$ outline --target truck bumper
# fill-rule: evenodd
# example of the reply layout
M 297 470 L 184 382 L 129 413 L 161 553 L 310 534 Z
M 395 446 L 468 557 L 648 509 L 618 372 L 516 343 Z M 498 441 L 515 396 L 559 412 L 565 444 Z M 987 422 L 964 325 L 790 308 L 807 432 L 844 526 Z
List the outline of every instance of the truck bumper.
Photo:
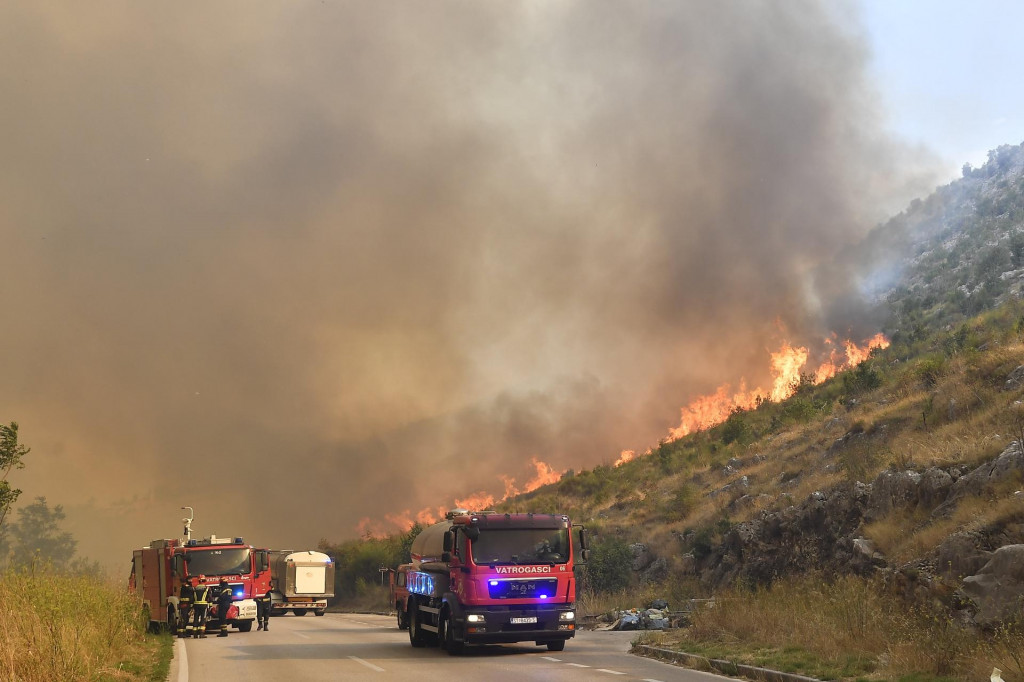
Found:
M 484 611 L 468 610 L 458 618 L 457 623 L 466 643 L 508 643 L 526 641 L 542 641 L 567 640 L 575 636 L 576 628 L 575 619 L 566 619 L 561 614 L 575 612 L 573 608 L 551 609 L 513 609 L 506 610 L 488 610 Z M 483 618 L 483 622 L 470 622 L 470 615 Z
M 322 610 L 327 608 L 327 599 L 321 600 L 299 601 L 277 602 L 271 605 L 272 612 L 284 612 L 295 609 L 316 610 Z
M 244 599 L 233 603 L 238 609 L 238 615 L 236 621 L 256 620 L 257 608 L 255 600 L 251 599 Z

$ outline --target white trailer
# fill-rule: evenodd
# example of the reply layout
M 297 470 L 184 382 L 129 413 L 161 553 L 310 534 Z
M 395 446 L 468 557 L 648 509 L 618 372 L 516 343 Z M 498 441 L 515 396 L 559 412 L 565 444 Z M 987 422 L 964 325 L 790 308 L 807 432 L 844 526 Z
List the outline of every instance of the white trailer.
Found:
M 270 550 L 270 570 L 273 583 L 271 615 L 284 615 L 290 610 L 297 616 L 302 616 L 312 610 L 317 616 L 323 616 L 326 611 L 328 598 L 334 596 L 335 566 L 333 559 L 324 553 L 316 551 Z

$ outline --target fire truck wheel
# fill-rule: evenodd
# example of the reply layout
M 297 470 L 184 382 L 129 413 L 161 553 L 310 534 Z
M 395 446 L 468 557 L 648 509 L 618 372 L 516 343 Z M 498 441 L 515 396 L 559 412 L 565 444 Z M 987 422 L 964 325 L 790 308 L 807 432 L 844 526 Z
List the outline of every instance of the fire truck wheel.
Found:
M 566 643 L 565 640 L 555 640 L 551 641 L 547 641 L 546 644 L 548 651 L 563 651 Z
M 410 599 L 409 604 L 409 635 L 410 643 L 413 647 L 420 648 L 425 646 L 427 642 L 426 634 L 420 626 L 420 616 L 417 603 Z
M 324 609 L 314 610 L 314 615 L 319 617 L 320 616 L 324 616 L 326 612 L 326 610 Z
M 298 608 L 293 611 L 296 617 L 297 616 L 303 616 L 307 613 L 306 609 L 300 609 Z
M 252 629 L 253 621 L 249 620 L 248 621 L 240 622 L 234 624 L 237 629 L 242 632 L 250 632 Z
M 396 603 L 397 623 L 398 629 L 403 630 L 407 630 L 409 627 L 409 613 L 402 607 L 400 603 Z
M 456 656 L 462 653 L 464 646 L 464 642 L 460 642 L 455 639 L 450 612 L 445 610 L 439 621 L 438 630 L 438 638 L 440 647 L 446 650 L 451 656 Z

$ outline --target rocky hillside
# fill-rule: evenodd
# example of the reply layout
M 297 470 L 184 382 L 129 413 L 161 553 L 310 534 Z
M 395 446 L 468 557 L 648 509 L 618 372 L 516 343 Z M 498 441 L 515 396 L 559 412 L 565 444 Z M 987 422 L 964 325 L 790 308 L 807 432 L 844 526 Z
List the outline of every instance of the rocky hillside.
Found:
M 857 259 L 872 266 L 857 268 L 870 273 L 866 277 L 871 294 L 884 303 L 891 315 L 889 326 L 893 329 L 925 323 L 944 323 L 958 316 L 970 316 L 991 308 L 1011 297 L 1019 297 L 1024 286 L 1024 147 L 1005 145 L 990 152 L 988 162 L 979 169 L 964 165 L 963 178 L 938 189 L 924 200 L 914 200 L 908 209 L 872 232 L 857 251 Z
M 603 466 L 564 477 L 560 482 L 505 503 L 505 509 L 569 509 L 592 529 L 598 550 L 591 568 L 597 587 L 608 589 L 653 584 L 678 598 L 707 595 L 733 583 L 768 584 L 780 577 L 811 572 L 873 576 L 914 599 L 938 600 L 966 621 L 988 627 L 1018 610 L 1024 595 L 1024 459 L 1019 443 L 1024 435 L 1024 305 L 1019 300 L 1024 280 L 1024 146 L 995 149 L 982 169 L 964 168 L 964 178 L 941 188 L 873 232 L 855 255 L 876 264 L 870 279 L 879 305 L 888 306 L 891 346 L 863 364 L 820 385 L 804 385 L 787 401 L 733 414 L 724 425 L 661 445 L 621 467 Z

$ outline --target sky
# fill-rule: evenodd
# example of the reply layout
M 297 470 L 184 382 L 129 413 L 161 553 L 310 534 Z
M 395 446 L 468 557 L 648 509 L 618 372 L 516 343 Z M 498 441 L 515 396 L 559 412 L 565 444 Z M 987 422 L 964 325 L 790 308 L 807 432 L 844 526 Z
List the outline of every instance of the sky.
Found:
M 195 535 L 241 536 L 260 546 L 306 549 L 451 506 L 468 495 L 521 490 L 546 472 L 588 469 L 654 445 L 679 424 L 681 407 L 721 386 L 769 382 L 768 354 L 786 341 L 823 354 L 825 336 L 866 340 L 879 325 L 833 260 L 885 217 L 949 179 L 979 149 L 1022 140 L 1012 56 L 992 48 L 992 39 L 1018 23 L 1013 5 L 975 4 L 985 19 L 931 10 L 821 1 L 707 3 L 586 1 L 224 2 L 195 7 L 110 0 L 98 3 L 20 2 L 0 5 L 0 291 L 5 309 L 0 344 L 0 420 L 18 422 L 31 454 L 10 479 L 24 497 L 62 505 L 81 554 L 119 571 L 135 546 L 180 534 L 181 505 L 195 508 Z M 969 45 L 970 69 L 951 63 Z
M 986 159 L 988 151 L 1002 144 L 1018 144 L 1024 140 L 1024 91 L 1012 84 L 1019 81 L 1024 57 L 1024 44 L 1019 35 L 1019 27 L 1024 24 L 1024 5 L 1013 0 L 979 0 L 967 3 L 954 0 L 864 0 L 861 7 L 864 30 L 871 50 L 869 70 L 882 95 L 889 128 L 907 142 L 928 147 L 943 160 L 950 178 L 958 176 L 965 161 L 979 167 Z

